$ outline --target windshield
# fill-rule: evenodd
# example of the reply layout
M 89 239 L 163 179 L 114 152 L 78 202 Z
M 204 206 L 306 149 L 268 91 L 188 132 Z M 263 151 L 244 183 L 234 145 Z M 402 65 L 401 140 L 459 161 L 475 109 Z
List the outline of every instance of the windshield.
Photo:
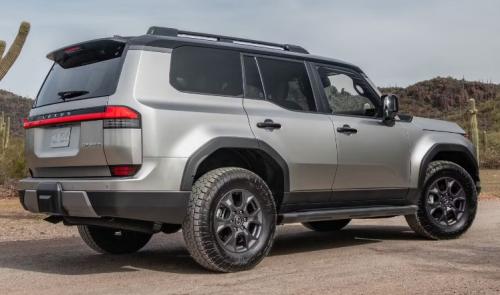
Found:
M 75 50 L 75 46 L 66 50 L 65 56 L 55 62 L 50 71 L 37 97 L 36 103 L 36 107 L 68 101 L 91 98 L 95 97 L 108 96 L 115 92 L 121 69 L 122 61 L 121 54 L 124 46 L 116 47 L 110 51 L 111 48 L 94 48 L 88 49 L 84 48 Z

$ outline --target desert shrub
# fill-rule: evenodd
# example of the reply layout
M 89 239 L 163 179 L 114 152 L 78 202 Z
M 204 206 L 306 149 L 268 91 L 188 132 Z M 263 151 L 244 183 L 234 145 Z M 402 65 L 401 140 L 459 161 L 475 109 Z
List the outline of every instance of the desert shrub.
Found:
M 0 184 L 4 184 L 8 180 L 23 178 L 27 175 L 27 171 L 25 159 L 24 154 L 24 140 L 20 138 L 13 138 L 10 143 L 8 147 L 4 152 L 0 152 Z
M 486 149 L 482 148 L 480 154 L 480 162 L 482 168 L 487 168 L 496 169 L 500 168 L 500 132 L 493 132 L 488 134 L 488 143 Z

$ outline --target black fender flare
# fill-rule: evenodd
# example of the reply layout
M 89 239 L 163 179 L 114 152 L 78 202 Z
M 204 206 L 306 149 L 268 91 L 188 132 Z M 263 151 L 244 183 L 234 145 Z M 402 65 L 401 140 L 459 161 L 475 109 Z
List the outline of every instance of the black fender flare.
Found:
M 209 155 L 221 148 L 239 148 L 259 150 L 259 151 L 263 152 L 276 161 L 282 170 L 284 177 L 284 192 L 289 192 L 290 187 L 289 180 L 289 169 L 285 160 L 281 157 L 279 153 L 266 143 L 255 138 L 231 137 L 218 137 L 209 141 L 196 150 L 188 159 L 184 169 L 181 184 L 180 191 L 191 191 L 198 167 Z
M 456 144 L 438 144 L 433 145 L 427 152 L 424 156 L 421 162 L 419 171 L 418 188 L 421 189 L 423 185 L 425 179 L 425 175 L 427 168 L 429 164 L 436 155 L 441 152 L 459 152 L 463 154 L 466 158 L 467 162 L 471 163 L 473 171 L 469 171 L 473 179 L 477 182 L 479 179 L 479 168 L 478 163 L 475 156 L 469 149 L 462 145 Z M 480 189 L 478 186 L 478 193 Z

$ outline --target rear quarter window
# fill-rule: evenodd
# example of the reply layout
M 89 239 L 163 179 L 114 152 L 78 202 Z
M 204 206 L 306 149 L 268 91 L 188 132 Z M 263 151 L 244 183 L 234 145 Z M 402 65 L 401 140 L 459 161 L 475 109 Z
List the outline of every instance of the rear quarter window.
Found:
M 243 95 L 241 62 L 239 52 L 221 49 L 186 46 L 182 46 L 174 49 L 172 55 L 170 78 L 170 82 L 173 87 L 179 91 L 203 94 L 241 97 Z

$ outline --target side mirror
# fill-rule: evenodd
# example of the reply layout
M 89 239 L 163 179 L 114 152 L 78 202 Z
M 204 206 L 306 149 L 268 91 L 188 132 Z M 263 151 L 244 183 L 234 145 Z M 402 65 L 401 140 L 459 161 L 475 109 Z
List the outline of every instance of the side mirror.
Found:
M 388 125 L 390 125 L 394 124 L 395 118 L 399 110 L 399 103 L 398 98 L 396 95 L 392 94 L 386 94 L 382 96 L 383 108 L 383 122 Z

